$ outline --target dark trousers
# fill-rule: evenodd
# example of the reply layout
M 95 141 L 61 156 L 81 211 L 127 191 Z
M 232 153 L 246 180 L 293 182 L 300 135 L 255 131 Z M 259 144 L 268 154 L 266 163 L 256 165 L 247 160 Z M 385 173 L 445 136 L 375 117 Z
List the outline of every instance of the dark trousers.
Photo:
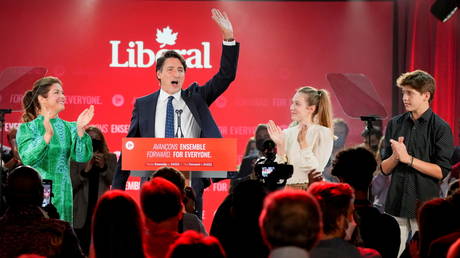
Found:
M 191 178 L 191 185 L 194 191 L 196 196 L 195 207 L 196 211 L 196 215 L 201 219 L 202 219 L 203 205 L 203 197 L 204 189 L 208 187 L 211 183 L 209 178 L 206 178 L 194 177 L 192 171 Z
M 74 230 L 79 240 L 81 249 L 82 249 L 83 253 L 87 256 L 89 255 L 89 251 L 91 240 L 91 223 L 88 223 L 88 220 L 83 227 L 79 229 L 75 228 Z

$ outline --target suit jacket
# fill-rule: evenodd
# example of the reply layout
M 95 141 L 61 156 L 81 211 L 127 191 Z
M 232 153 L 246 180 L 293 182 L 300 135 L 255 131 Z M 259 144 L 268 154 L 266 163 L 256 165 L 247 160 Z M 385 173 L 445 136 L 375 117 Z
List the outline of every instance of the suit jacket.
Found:
M 70 165 L 70 173 L 72 182 L 73 192 L 73 198 L 74 204 L 73 208 L 74 212 L 74 218 L 73 222 L 74 228 L 79 229 L 83 228 L 86 222 L 88 209 L 89 199 L 89 181 L 86 172 L 82 172 L 85 168 L 87 163 L 79 163 L 71 160 Z M 98 200 L 102 194 L 109 190 L 114 175 L 115 169 L 117 165 L 116 155 L 112 153 L 108 153 L 104 155 L 106 165 L 106 169 L 96 173 L 99 173 L 98 196 Z
M 235 78 L 236 74 L 239 50 L 239 42 L 234 46 L 223 46 L 220 67 L 219 71 L 204 85 L 200 86 L 195 82 L 186 89 L 181 91 L 181 96 L 188 107 L 201 130 L 200 138 L 222 138 L 221 134 L 208 107 L 222 94 L 223 94 L 230 84 Z M 132 115 L 131 122 L 127 137 L 155 137 L 155 121 L 156 107 L 160 91 L 158 90 L 152 94 L 136 99 Z M 121 157 L 120 155 L 117 168 L 112 185 L 112 189 L 125 189 L 126 182 L 131 171 L 121 170 Z

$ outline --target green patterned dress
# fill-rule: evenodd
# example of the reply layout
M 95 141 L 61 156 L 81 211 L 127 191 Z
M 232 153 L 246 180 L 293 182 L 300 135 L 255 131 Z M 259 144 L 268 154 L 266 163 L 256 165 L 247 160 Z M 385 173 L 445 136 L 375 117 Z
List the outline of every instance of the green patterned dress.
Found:
M 54 131 L 54 133 L 49 144 L 46 144 L 44 140 L 45 129 L 43 123 L 44 117 L 40 115 L 32 121 L 27 123 L 21 124 L 17 133 L 17 142 L 20 156 L 23 164 L 31 166 L 39 171 L 43 179 L 49 179 L 53 181 L 52 190 L 54 194 L 52 202 L 60 214 L 60 218 L 72 224 L 73 220 L 73 204 L 72 189 L 69 166 L 70 158 L 77 162 L 86 162 L 90 160 L 92 156 L 92 144 L 90 136 L 85 133 L 83 137 L 80 138 L 77 133 L 76 122 L 68 122 L 59 118 L 49 119 Z

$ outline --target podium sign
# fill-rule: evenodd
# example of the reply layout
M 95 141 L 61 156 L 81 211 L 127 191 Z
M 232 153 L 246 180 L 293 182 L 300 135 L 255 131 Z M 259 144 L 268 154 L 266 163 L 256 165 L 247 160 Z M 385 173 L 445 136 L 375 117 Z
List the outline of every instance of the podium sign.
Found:
M 183 171 L 235 171 L 237 167 L 236 161 L 237 157 L 236 143 L 236 139 L 232 138 L 122 138 L 122 170 L 156 170 L 161 167 L 168 166 Z

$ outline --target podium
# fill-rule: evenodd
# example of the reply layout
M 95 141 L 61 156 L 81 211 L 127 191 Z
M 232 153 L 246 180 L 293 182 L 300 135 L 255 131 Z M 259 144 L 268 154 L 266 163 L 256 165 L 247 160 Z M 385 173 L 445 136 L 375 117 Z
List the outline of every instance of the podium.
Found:
M 165 166 L 173 167 L 181 171 L 191 171 L 195 177 L 201 177 L 224 178 L 227 176 L 227 171 L 237 171 L 237 156 L 236 139 L 232 138 L 122 138 L 122 170 L 131 170 L 131 176 L 145 177 L 149 177 L 153 171 Z

